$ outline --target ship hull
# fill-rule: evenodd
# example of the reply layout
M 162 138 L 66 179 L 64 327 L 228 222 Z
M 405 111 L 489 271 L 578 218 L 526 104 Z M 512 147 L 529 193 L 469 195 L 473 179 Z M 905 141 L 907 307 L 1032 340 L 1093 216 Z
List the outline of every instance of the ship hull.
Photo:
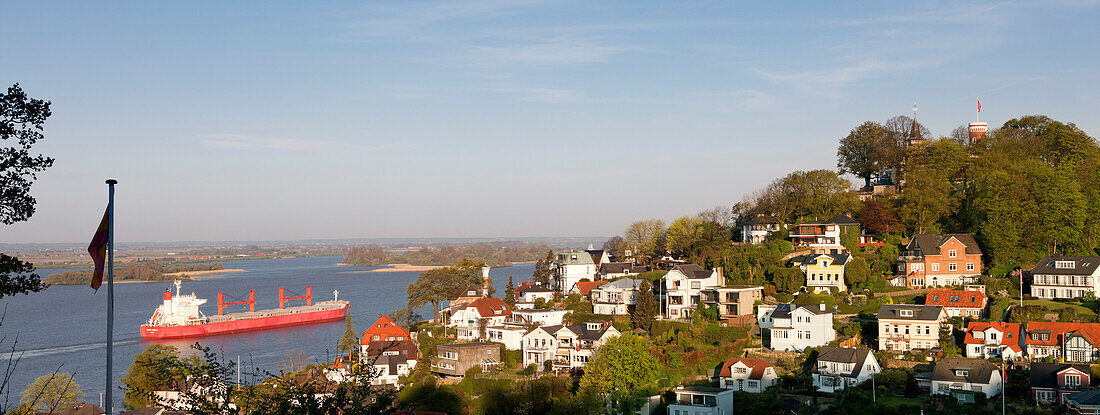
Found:
M 170 339 L 199 337 L 230 334 L 285 327 L 343 320 L 349 307 L 305 312 L 300 313 L 237 319 L 199 324 L 179 326 L 153 326 L 143 325 L 140 329 L 141 336 L 146 339 Z

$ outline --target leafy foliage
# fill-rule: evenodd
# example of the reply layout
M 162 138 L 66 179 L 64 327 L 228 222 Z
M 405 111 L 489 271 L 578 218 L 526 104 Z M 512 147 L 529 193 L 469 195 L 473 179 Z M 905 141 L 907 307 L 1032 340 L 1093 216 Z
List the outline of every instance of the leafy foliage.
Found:
M 50 413 L 59 412 L 63 408 L 69 407 L 83 401 L 84 393 L 71 374 L 62 372 L 46 374 L 35 379 L 21 394 L 20 403 L 21 407 Z
M 659 312 L 659 306 L 653 293 L 653 287 L 648 280 L 643 279 L 638 289 L 638 296 L 636 300 L 636 305 L 631 316 L 631 321 L 634 327 L 644 329 L 642 330 L 650 331 L 656 316 Z
M 167 265 L 163 263 L 151 261 L 133 264 L 120 269 L 115 270 L 114 277 L 115 281 L 154 281 L 191 280 L 185 275 L 165 275 L 179 272 L 198 271 L 211 271 L 225 269 L 222 263 L 207 264 L 187 264 Z M 93 270 L 75 270 L 52 275 L 45 279 L 44 283 L 63 285 L 84 285 L 90 283 Z
M 599 348 L 591 360 L 587 363 L 585 373 L 580 382 L 581 389 L 599 393 L 624 392 L 631 392 L 656 381 L 659 365 L 649 348 L 649 343 L 642 337 L 626 334 L 610 340 Z
M 344 254 L 344 263 L 359 266 L 374 266 L 401 263 L 421 265 L 447 266 L 456 264 L 461 260 L 467 258 L 480 261 L 493 266 L 507 266 L 513 263 L 534 261 L 548 248 L 546 244 L 525 242 L 494 242 L 487 243 L 453 246 L 445 246 L 438 248 L 427 248 L 402 252 L 389 252 L 381 246 L 351 247 Z
M 441 302 L 452 300 L 452 295 L 458 290 L 472 286 L 480 287 L 482 283 L 481 269 L 486 264 L 473 260 L 464 258 L 456 265 L 442 268 L 438 268 L 423 272 L 416 281 L 407 287 L 408 305 L 410 309 L 418 309 L 427 304 L 431 304 L 433 311 L 433 316 L 438 315 Z

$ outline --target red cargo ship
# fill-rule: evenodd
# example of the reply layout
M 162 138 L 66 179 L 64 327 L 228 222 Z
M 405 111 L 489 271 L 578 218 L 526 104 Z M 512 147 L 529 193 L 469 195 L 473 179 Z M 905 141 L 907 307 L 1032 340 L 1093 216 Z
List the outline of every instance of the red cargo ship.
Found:
M 250 291 L 248 300 L 236 302 L 225 302 L 222 293 L 218 293 L 218 316 L 206 316 L 197 308 L 208 300 L 195 297 L 194 293 L 186 295 L 180 295 L 181 282 L 175 281 L 176 293 L 174 297 L 169 290 L 165 291 L 163 304 L 158 307 L 148 322 L 140 327 L 141 337 L 149 339 L 167 339 L 209 336 L 341 320 L 344 319 L 350 304 L 346 301 L 337 299 L 338 292 L 334 292 L 334 299 L 313 304 L 311 286 L 307 286 L 305 295 L 296 297 L 285 297 L 283 287 L 279 291 L 280 309 L 275 309 L 255 311 L 255 299 L 254 290 Z M 245 312 L 224 314 L 225 307 L 232 305 L 248 305 L 249 311 Z M 301 300 L 305 305 L 287 307 L 287 301 Z

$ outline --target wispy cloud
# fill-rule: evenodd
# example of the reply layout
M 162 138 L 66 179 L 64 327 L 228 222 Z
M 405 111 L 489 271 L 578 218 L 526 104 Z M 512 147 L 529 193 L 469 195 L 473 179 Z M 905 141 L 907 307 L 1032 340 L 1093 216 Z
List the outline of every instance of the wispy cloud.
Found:
M 275 138 L 249 134 L 231 133 L 199 134 L 199 145 L 203 147 L 227 150 L 269 150 L 280 151 L 313 152 L 359 150 L 382 151 L 400 150 L 408 148 L 406 144 L 394 143 L 368 144 L 348 143 L 320 140 L 311 140 L 292 138 Z

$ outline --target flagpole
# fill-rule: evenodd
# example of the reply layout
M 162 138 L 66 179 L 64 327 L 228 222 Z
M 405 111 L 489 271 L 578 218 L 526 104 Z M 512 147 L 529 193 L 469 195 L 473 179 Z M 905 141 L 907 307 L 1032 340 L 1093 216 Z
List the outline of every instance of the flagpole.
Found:
M 107 414 L 113 415 L 113 395 L 112 391 L 113 365 L 113 327 L 114 323 L 113 304 L 114 300 L 113 281 L 114 224 L 114 198 L 115 186 L 118 180 L 112 179 L 107 179 L 105 183 L 109 185 L 108 224 L 108 242 L 107 277 L 108 294 L 107 301 L 107 339 L 106 348 L 107 352 L 106 363 L 106 386 L 105 397 L 106 404 L 104 409 Z

